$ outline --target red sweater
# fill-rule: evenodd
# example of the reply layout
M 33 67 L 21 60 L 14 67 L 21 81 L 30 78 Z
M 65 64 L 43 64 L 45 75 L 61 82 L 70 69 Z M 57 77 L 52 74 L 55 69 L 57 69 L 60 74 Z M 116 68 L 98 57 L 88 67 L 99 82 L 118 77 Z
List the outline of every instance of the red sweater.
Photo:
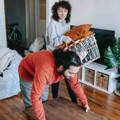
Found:
M 22 79 L 25 80 L 33 82 L 31 93 L 31 100 L 33 109 L 36 116 L 37 120 L 45 120 L 45 115 L 42 102 L 41 96 L 44 91 L 44 89 L 45 85 L 46 85 L 58 82 L 64 79 L 64 76 L 60 74 L 56 71 L 55 60 L 52 51 L 44 50 L 30 54 L 25 57 L 24 57 L 19 66 L 19 74 Z M 77 97 L 81 102 L 84 105 L 88 104 L 87 99 L 79 82 L 77 79 L 77 75 L 76 77 L 71 77 L 68 81 L 71 88 L 73 90 Z

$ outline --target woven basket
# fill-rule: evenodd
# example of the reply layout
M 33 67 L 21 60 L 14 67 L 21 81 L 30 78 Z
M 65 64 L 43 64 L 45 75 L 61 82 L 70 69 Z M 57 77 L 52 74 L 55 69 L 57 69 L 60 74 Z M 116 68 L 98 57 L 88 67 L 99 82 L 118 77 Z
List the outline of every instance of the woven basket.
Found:
M 93 35 L 86 37 L 88 38 L 84 38 L 74 41 L 73 40 L 71 44 L 65 44 L 61 46 L 63 47 L 59 46 L 59 48 L 63 48 L 61 49 L 66 50 L 68 49 L 77 53 L 81 60 L 82 64 L 82 65 L 90 63 L 93 61 L 94 61 L 99 58 L 100 58 L 100 55 L 96 40 L 94 36 L 94 34 L 91 34 Z

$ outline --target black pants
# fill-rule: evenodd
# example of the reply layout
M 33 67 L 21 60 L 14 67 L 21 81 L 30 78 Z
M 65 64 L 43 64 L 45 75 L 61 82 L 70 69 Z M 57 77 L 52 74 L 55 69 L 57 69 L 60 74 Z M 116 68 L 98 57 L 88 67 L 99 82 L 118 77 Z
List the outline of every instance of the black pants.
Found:
M 77 100 L 75 95 L 71 88 L 70 88 L 67 80 L 65 79 L 66 84 L 69 95 L 73 103 L 77 103 Z M 52 94 L 53 98 L 59 97 L 58 96 L 59 84 L 60 82 L 53 84 L 52 85 Z

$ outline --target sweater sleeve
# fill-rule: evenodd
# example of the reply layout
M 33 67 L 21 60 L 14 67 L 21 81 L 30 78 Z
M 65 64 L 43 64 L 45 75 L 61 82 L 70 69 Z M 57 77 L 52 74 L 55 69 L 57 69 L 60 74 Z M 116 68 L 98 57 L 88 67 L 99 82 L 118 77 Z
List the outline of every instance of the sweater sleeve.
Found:
M 77 78 L 77 74 L 75 77 L 71 77 L 68 81 L 69 85 L 75 94 L 78 99 L 82 104 L 82 106 L 86 106 L 84 105 L 88 104 L 88 102 L 86 96 L 80 83 Z
M 53 23 L 55 22 L 52 22 L 48 27 L 46 35 L 47 36 L 46 40 L 47 38 L 46 44 L 47 42 L 47 48 L 51 50 L 55 49 L 58 45 L 63 44 L 63 41 L 66 39 L 68 39 L 68 36 L 60 35 L 58 35 L 57 31 L 60 31 L 55 29 L 59 29 L 55 27 L 57 26 Z
M 41 71 L 38 76 L 38 74 L 35 74 L 35 75 L 32 88 L 31 93 L 31 99 L 33 111 L 36 117 L 36 120 L 46 120 L 45 118 L 44 107 L 43 109 L 42 98 L 41 97 L 44 90 L 45 84 L 46 83 L 42 81 L 45 81 L 45 78 L 43 73 Z

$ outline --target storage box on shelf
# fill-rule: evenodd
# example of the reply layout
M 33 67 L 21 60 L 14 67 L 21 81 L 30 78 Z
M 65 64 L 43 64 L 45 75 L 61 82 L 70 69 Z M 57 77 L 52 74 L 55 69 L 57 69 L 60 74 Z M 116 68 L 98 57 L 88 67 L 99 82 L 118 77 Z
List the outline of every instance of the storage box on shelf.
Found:
M 83 66 L 78 74 L 78 78 L 80 79 L 80 82 L 93 87 L 97 89 L 107 93 L 109 94 L 113 92 L 116 88 L 117 80 L 115 80 L 119 75 L 120 77 L 119 73 L 118 75 L 115 69 L 107 69 L 106 71 L 107 66 L 93 62 L 92 63 L 87 65 Z

